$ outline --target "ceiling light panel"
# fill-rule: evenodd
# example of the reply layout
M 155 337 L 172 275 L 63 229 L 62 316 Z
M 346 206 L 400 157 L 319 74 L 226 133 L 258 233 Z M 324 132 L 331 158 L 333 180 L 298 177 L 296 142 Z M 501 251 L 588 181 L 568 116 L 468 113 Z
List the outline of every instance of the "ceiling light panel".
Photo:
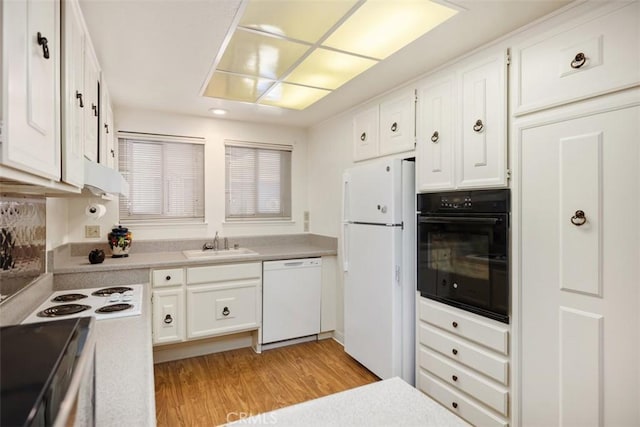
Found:
M 300 59 L 309 48 L 307 45 L 246 31 L 239 29 L 233 35 L 218 66 L 218 70 L 273 79 L 278 79 L 296 62 Z
M 215 72 L 212 77 L 205 91 L 204 95 L 210 97 L 227 99 L 248 102 L 254 102 L 269 88 L 273 85 L 273 81 L 249 76 L 241 76 L 220 72 Z
M 343 53 L 320 48 L 313 51 L 290 75 L 285 78 L 286 82 L 296 83 L 309 86 L 328 89 L 336 89 L 349 80 L 363 72 L 377 63 L 377 61 Z
M 262 98 L 260 99 L 259 103 L 274 106 L 292 109 L 302 110 L 332 92 L 326 90 L 284 83 L 278 83 Z
M 337 49 L 379 59 L 383 59 L 405 46 L 456 14 L 456 10 L 444 6 L 430 1 L 406 0 L 369 0 L 357 10 L 332 34 L 322 44 Z
M 307 0 L 250 0 L 240 21 L 239 26 L 258 30 L 312 43 L 316 42 L 342 18 L 358 2 L 354 0 L 323 1 Z

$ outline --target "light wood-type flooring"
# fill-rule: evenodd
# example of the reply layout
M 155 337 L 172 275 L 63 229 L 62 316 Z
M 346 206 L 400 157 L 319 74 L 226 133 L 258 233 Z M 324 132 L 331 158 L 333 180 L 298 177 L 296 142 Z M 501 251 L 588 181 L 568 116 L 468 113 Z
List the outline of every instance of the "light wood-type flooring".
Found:
M 342 346 L 331 339 L 305 343 L 265 351 L 260 355 L 247 348 L 154 365 L 157 423 L 159 427 L 170 426 L 213 426 L 236 420 L 249 414 L 254 415 L 378 381 L 377 377 L 345 353 Z

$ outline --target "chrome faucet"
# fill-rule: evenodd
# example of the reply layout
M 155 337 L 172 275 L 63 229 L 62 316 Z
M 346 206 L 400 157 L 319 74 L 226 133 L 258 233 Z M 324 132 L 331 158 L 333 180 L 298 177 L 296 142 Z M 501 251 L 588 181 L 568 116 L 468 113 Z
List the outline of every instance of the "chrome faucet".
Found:
M 204 251 L 209 250 L 213 250 L 217 251 L 219 248 L 219 242 L 218 231 L 216 231 L 213 241 L 214 242 L 207 242 L 203 245 L 202 250 Z

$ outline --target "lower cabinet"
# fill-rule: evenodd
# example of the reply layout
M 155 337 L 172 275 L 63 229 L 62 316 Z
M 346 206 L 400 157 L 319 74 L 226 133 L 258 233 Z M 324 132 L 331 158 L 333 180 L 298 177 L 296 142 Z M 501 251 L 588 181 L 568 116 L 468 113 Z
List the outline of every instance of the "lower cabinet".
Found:
M 509 329 L 507 325 L 452 307 L 419 297 L 417 304 L 416 384 L 418 388 L 464 419 L 472 424 L 482 426 L 507 426 L 509 422 L 509 345 L 508 341 Z
M 151 271 L 153 316 L 153 344 L 166 344 L 217 336 L 232 333 L 258 329 L 260 325 L 261 311 L 262 262 L 196 267 L 176 268 Z

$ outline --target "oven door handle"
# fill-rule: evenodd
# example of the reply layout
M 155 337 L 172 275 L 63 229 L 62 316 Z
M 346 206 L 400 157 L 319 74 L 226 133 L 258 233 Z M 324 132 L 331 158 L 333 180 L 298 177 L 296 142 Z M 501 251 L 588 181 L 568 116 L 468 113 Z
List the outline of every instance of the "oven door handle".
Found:
M 419 216 L 419 223 L 435 224 L 458 223 L 490 224 L 497 224 L 503 220 L 500 218 L 495 218 L 491 217 L 487 218 L 469 217 L 431 217 Z

